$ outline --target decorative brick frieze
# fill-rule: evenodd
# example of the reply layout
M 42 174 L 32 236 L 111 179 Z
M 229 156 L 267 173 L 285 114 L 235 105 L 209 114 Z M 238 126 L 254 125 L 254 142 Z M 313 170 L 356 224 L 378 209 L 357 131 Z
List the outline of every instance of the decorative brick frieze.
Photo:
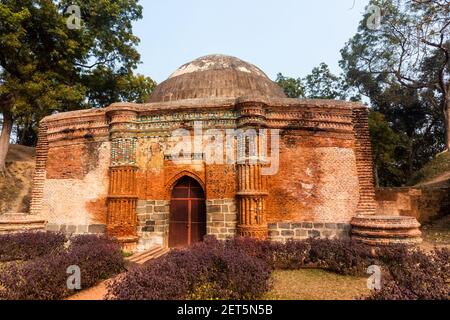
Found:
M 308 222 L 279 222 L 269 224 L 269 239 L 273 241 L 280 241 L 284 242 L 290 240 L 304 240 L 310 238 L 318 238 L 337 239 L 349 238 L 351 228 L 350 224 L 342 223 Z
M 111 162 L 112 166 L 129 165 L 136 165 L 136 146 L 137 138 L 120 138 L 112 140 L 111 158 Z
M 43 119 L 41 123 L 47 127 L 47 139 L 50 146 L 62 146 L 79 143 L 97 141 L 101 142 L 108 141 L 109 133 L 109 128 L 105 114 L 105 109 L 96 109 L 94 110 L 81 110 L 47 117 Z

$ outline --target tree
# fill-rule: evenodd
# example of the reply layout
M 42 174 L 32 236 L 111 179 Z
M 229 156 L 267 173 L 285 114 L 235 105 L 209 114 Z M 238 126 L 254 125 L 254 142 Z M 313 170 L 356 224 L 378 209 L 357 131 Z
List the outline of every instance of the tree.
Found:
M 280 72 L 277 76 L 276 82 L 284 91 L 286 95 L 290 98 L 326 99 L 334 99 L 358 101 L 360 100 L 360 96 L 354 93 L 347 85 L 345 79 L 341 76 L 337 76 L 331 73 L 327 64 L 322 63 L 317 67 L 313 68 L 310 74 L 303 78 L 297 78 L 285 77 Z
M 127 73 L 117 73 L 108 68 L 98 67 L 91 73 L 83 77 L 83 82 L 87 89 L 88 104 L 97 107 L 107 106 L 112 103 L 120 101 L 126 101 L 139 103 L 143 103 L 147 101 L 150 95 L 156 86 L 156 82 L 149 78 L 142 75 L 134 75 Z
M 322 63 L 317 67 L 313 68 L 310 74 L 304 78 L 306 95 L 308 98 L 315 99 L 339 99 L 344 100 L 348 98 L 344 89 L 344 81 L 339 77 L 331 73 L 327 64 Z
M 58 1 L 42 0 L 3 0 L 0 5 L 0 111 L 3 119 L 2 132 L 0 139 L 0 171 L 5 172 L 5 161 L 14 122 L 21 127 L 16 131 L 22 141 L 35 140 L 35 130 L 43 117 L 57 111 L 66 111 L 102 105 L 117 99 L 131 98 L 141 101 L 154 84 L 151 79 L 132 75 L 140 59 L 135 47 L 140 40 L 132 34 L 132 21 L 142 18 L 142 9 L 137 0 L 62 0 Z M 78 19 L 72 5 L 77 5 L 80 10 L 81 23 L 79 28 L 72 23 Z M 139 84 L 149 85 L 149 89 L 136 88 Z M 107 80 L 115 79 L 112 83 Z M 101 91 L 108 94 L 101 95 Z M 91 106 L 86 102 L 93 102 Z
M 296 78 L 298 79 L 283 76 L 283 74 L 279 73 L 278 73 L 276 81 L 277 84 L 282 88 L 288 98 L 303 98 L 305 95 L 305 90 L 303 82 L 301 78 Z
M 369 116 L 369 126 L 371 138 L 374 169 L 375 184 L 378 188 L 380 185 L 387 186 L 396 185 L 396 180 L 402 175 L 397 163 L 395 151 L 398 147 L 401 140 L 400 136 L 390 127 L 383 114 L 375 111 L 370 111 Z
M 351 84 L 363 89 L 370 98 L 379 93 L 370 90 L 375 88 L 371 82 L 382 82 L 385 87 L 397 84 L 405 88 L 416 91 L 421 103 L 428 100 L 423 104 L 434 109 L 439 106 L 444 130 L 444 142 L 447 150 L 450 146 L 450 120 L 449 116 L 450 108 L 450 18 L 450 8 L 447 0 L 371 0 L 369 6 L 381 8 L 381 20 L 378 28 L 374 29 L 366 23 L 371 18 L 369 12 L 361 22 L 357 33 L 346 45 L 342 52 L 343 59 L 341 64 Z

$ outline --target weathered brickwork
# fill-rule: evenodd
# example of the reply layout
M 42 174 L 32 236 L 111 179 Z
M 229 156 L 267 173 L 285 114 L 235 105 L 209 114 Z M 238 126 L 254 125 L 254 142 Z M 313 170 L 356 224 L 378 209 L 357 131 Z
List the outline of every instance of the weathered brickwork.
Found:
M 280 159 L 280 170 L 278 174 L 268 178 L 268 188 L 269 196 L 267 200 L 269 222 L 284 221 L 321 221 L 349 223 L 355 212 L 359 199 L 359 187 L 355 154 L 352 148 L 354 141 L 346 139 L 338 139 L 321 135 L 286 135 L 282 139 Z
M 168 246 L 170 206 L 173 188 L 184 177 L 191 177 L 203 190 L 206 200 L 207 233 L 223 240 L 237 235 L 284 240 L 290 237 L 319 236 L 323 237 L 342 236 L 352 218 L 359 214 L 374 214 L 375 210 L 370 144 L 366 108 L 359 103 L 325 100 L 302 100 L 285 98 L 279 87 L 264 85 L 271 82 L 258 68 L 234 58 L 224 58 L 220 56 L 188 68 L 181 68 L 177 74 L 182 78 L 203 79 L 201 83 L 188 83 L 194 90 L 176 87 L 181 83 L 177 77 L 160 85 L 150 103 L 142 104 L 118 103 L 103 109 L 82 110 L 49 116 L 41 122 L 37 152 L 37 164 L 33 190 L 32 213 L 46 218 L 50 229 L 79 233 L 103 230 L 127 244 L 126 247 L 144 250 L 154 245 Z M 195 126 L 200 121 L 204 130 L 267 130 L 280 132 L 279 170 L 273 175 L 262 177 L 261 170 L 265 164 L 252 164 L 249 157 L 241 163 L 207 163 L 205 152 L 189 151 L 190 163 L 182 164 L 174 162 L 169 152 L 179 140 L 171 134 L 176 130 L 182 129 L 192 134 Z M 240 79 L 247 79 L 251 83 L 260 83 L 258 96 L 248 95 L 248 90 Z M 208 146 L 213 135 L 205 133 L 200 144 Z M 203 87 L 221 83 L 227 88 Z M 215 92 L 213 96 L 205 97 L 206 92 Z M 236 139 L 231 145 L 237 149 Z M 210 79 L 214 74 L 221 79 Z M 244 69 L 235 69 L 246 64 Z M 268 156 L 272 156 L 270 146 Z
M 235 236 L 237 231 L 237 222 L 238 218 L 236 205 L 236 201 L 233 199 L 218 199 L 214 200 L 207 200 L 206 204 L 207 218 L 207 234 L 215 236 L 218 240 L 225 240 L 231 238 Z
M 63 173 L 63 176 L 56 176 L 55 172 L 61 172 L 67 169 L 59 169 L 55 170 L 55 167 L 64 167 L 65 163 L 50 162 L 47 166 L 47 178 L 43 184 L 43 194 L 41 200 L 41 210 L 39 215 L 47 220 L 50 225 L 71 226 L 72 231 L 74 226 L 105 225 L 107 212 L 106 201 L 109 181 L 108 177 L 110 153 L 110 144 L 106 142 L 100 144 L 96 144 L 97 161 L 90 166 L 92 166 L 89 171 L 77 177 L 67 178 Z M 78 163 L 80 158 L 88 158 L 87 149 L 82 153 L 70 153 L 70 157 L 67 157 L 67 162 Z M 68 148 L 67 153 L 74 150 L 83 150 L 79 149 Z M 53 172 L 50 179 L 48 172 Z
M 98 165 L 99 159 L 99 153 L 101 149 L 101 142 L 88 142 L 90 143 L 79 144 L 75 144 L 67 146 L 57 146 L 49 148 L 48 152 L 47 169 L 47 179 L 77 179 L 82 180 L 87 174 L 93 170 L 95 170 Z M 66 165 L 61 166 L 61 162 Z
M 376 205 L 375 202 L 375 193 L 373 172 L 372 159 L 372 151 L 368 121 L 368 112 L 367 108 L 360 106 L 352 110 L 353 116 L 353 123 L 356 145 L 355 150 L 357 161 L 357 173 L 359 181 L 359 192 L 360 198 L 357 211 L 358 214 L 375 214 Z
M 47 129 L 48 127 L 46 123 L 42 123 L 39 128 L 38 135 L 38 143 L 36 147 L 36 164 L 33 179 L 32 191 L 31 198 L 30 211 L 31 215 L 36 215 L 41 213 L 42 207 L 42 202 L 44 190 L 44 185 L 46 177 L 46 168 L 47 164 L 48 148 Z
M 351 228 L 349 223 L 334 223 L 312 222 L 281 222 L 277 223 L 273 223 L 269 224 L 269 240 L 284 242 L 290 240 L 304 240 L 310 238 L 345 239 L 349 237 Z
M 416 218 L 421 224 L 426 223 L 450 213 L 450 188 L 431 188 L 421 187 L 423 188 L 413 187 L 408 188 L 378 188 L 376 191 L 377 215 L 409 216 Z

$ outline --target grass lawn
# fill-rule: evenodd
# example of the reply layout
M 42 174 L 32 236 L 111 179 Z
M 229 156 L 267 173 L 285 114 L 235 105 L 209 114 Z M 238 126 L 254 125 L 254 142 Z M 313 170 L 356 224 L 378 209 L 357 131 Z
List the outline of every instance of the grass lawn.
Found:
M 291 271 L 275 271 L 273 275 L 273 288 L 264 298 L 270 300 L 353 300 L 364 295 L 370 294 L 370 290 L 367 287 L 367 278 L 363 278 L 348 276 L 344 276 L 318 269 L 302 269 Z

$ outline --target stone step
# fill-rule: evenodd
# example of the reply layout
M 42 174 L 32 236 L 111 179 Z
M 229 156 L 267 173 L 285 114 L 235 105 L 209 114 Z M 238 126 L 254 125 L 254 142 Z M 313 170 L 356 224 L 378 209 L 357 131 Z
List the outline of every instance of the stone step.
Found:
M 127 258 L 127 260 L 131 261 L 135 261 L 138 260 L 144 256 L 151 254 L 156 251 L 157 251 L 162 248 L 159 246 L 154 246 L 149 249 L 145 251 L 136 253 L 133 255 Z
M 169 249 L 165 248 L 159 248 L 159 249 L 154 251 L 150 254 L 145 255 L 136 261 L 137 264 L 143 264 L 151 260 L 153 260 L 165 255 L 166 254 L 170 251 Z
M 36 216 L 31 215 L 22 213 L 6 213 L 0 216 L 0 233 L 4 234 L 5 233 L 13 232 L 30 231 L 40 231 L 38 230 L 44 231 L 46 227 L 46 221 L 43 219 Z
M 151 260 L 156 259 L 167 254 L 170 250 L 171 249 L 161 247 L 159 246 L 155 246 L 144 252 L 138 253 L 135 254 L 125 259 L 129 262 L 134 263 L 141 265 Z

